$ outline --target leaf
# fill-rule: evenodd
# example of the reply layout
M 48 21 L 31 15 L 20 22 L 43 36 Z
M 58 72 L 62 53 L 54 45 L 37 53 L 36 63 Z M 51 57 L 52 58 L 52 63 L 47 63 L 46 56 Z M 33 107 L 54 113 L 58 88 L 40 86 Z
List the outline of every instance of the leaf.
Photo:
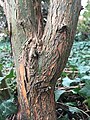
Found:
M 2 82 L 5 78 L 6 77 L 0 77 L 0 85 Z
M 72 81 L 76 82 L 80 82 L 81 80 L 81 79 L 77 77 L 78 78 L 76 78 Z
M 3 77 L 0 77 L 0 85 L 1 83 L 4 79 L 11 78 L 15 77 L 13 69 L 11 69 L 10 73 L 7 75 Z
M 76 69 L 78 68 L 74 65 L 72 65 L 70 66 L 72 71 L 78 70 Z
M 62 72 L 61 76 L 64 77 L 68 76 L 67 75 L 67 73 L 66 72 Z
M 80 79 L 84 81 L 86 80 L 90 80 L 90 76 L 85 75 L 85 76 Z
M 67 77 L 66 77 L 64 78 L 63 79 L 62 85 L 67 87 L 71 86 L 69 85 L 74 81 L 72 80 Z
M 72 80 L 68 77 L 67 77 L 63 78 L 63 80 L 62 85 L 68 87 L 72 84 L 70 83 L 78 83 L 82 80 L 80 78 L 76 78 Z
M 13 99 L 8 99 L 10 100 L 5 101 L 0 104 L 0 113 L 2 118 L 3 116 L 6 117 L 9 115 L 13 114 L 17 112 L 17 108 L 13 101 Z M 2 120 L 2 119 L 1 118 L 1 120 Z
M 90 108 L 90 98 L 87 99 L 83 102 L 86 103 L 87 103 L 89 108 Z
M 80 86 L 79 86 L 71 91 L 75 94 L 79 93 L 80 89 L 81 90 Z
M 90 117 L 90 116 L 82 110 L 76 107 L 68 106 L 69 108 L 69 110 L 72 114 L 77 113 L 82 113 L 89 116 L 87 117 Z
M 73 114 L 76 113 L 81 113 L 80 109 L 79 109 L 76 107 L 68 106 L 69 107 L 69 111 Z
M 57 102 L 60 97 L 65 91 L 66 90 L 56 90 L 55 93 L 55 101 Z
M 78 68 L 79 72 L 82 74 L 83 74 L 90 70 L 90 66 L 86 66 L 80 65 Z
M 15 76 L 14 73 L 13 69 L 11 69 L 10 73 L 4 78 L 13 78 Z
M 90 81 L 86 81 L 86 83 L 84 87 L 78 92 L 86 97 L 90 97 Z

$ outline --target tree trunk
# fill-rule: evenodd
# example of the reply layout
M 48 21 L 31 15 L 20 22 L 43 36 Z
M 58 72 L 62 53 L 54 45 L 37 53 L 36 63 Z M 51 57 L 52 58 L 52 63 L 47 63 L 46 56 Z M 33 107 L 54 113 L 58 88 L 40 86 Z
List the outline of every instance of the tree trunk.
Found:
M 76 29 L 78 18 L 81 8 L 81 0 L 68 0 L 70 1 L 65 0 L 59 1 L 61 0 L 50 0 L 50 6 L 48 14 L 47 21 L 45 28 L 43 26 L 41 10 L 41 4 L 40 0 L 9 0 L 5 0 L 5 5 L 4 9 L 8 20 L 8 25 L 9 27 L 12 44 L 14 58 L 16 66 L 17 80 L 18 96 L 19 106 L 20 104 L 19 111 L 17 117 L 18 120 L 30 120 L 28 119 L 35 120 L 56 120 L 55 106 L 54 91 L 56 80 L 59 78 L 62 71 L 65 66 L 68 59 L 73 42 L 74 37 Z

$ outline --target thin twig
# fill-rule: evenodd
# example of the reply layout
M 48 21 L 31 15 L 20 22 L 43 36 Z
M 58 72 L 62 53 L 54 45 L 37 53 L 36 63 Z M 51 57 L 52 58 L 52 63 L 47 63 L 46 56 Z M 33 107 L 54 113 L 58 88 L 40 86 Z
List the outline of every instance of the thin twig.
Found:
M 80 84 L 76 86 L 65 87 L 61 87 L 57 89 L 59 90 L 69 90 L 74 89 L 79 87 L 82 88 L 85 84 L 86 83 L 81 83 L 83 84 Z
M 5 87 L 7 88 L 1 88 L 0 91 L 4 91 L 5 90 L 10 89 L 10 87 Z
M 62 72 L 69 73 L 80 73 L 78 71 L 66 70 L 65 70 Z
M 84 114 L 89 118 L 90 117 L 87 113 L 80 109 L 80 111 Z

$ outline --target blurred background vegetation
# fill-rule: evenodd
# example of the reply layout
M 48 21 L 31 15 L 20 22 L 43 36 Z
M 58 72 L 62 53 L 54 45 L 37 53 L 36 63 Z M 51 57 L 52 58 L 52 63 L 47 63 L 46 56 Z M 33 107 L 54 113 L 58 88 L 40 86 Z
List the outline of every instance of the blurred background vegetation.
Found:
M 85 8 L 84 13 L 80 16 L 78 24 L 74 43 L 71 52 L 70 56 L 67 63 L 66 67 L 63 71 L 61 76 L 57 81 L 55 90 L 56 110 L 58 120 L 90 120 L 90 1 L 88 0 L 87 4 Z M 17 101 L 16 80 L 16 76 L 13 58 L 12 54 L 10 41 L 9 37 L 9 33 L 7 27 L 7 23 L 5 15 L 3 11 L 2 7 L 0 7 L 0 120 L 12 120 L 14 116 L 17 112 Z M 48 0 L 43 0 L 42 3 L 42 13 L 44 17 L 43 21 L 45 26 L 45 24 L 47 20 L 47 15 L 48 7 L 49 3 Z

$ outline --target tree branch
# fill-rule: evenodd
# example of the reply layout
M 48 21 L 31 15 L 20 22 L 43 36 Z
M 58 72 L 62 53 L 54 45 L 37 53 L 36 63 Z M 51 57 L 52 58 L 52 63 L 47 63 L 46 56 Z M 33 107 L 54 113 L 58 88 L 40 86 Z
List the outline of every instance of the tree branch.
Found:
M 53 40 L 55 39 L 49 39 L 51 38 L 49 37 L 53 38 L 55 35 L 57 31 L 58 28 L 58 30 L 60 29 L 64 26 L 66 26 L 71 30 L 74 26 L 75 28 L 75 22 L 77 25 L 77 21 L 81 7 L 80 3 L 81 4 L 80 0 L 76 1 L 72 0 L 73 1 L 68 2 L 65 0 L 66 1 L 61 1 L 61 2 L 58 0 L 50 0 L 50 8 L 48 14 L 49 12 L 47 19 L 46 27 L 44 31 L 43 39 L 46 43 L 46 45 L 49 41 L 51 44 L 51 41 L 50 40 L 54 41 Z M 54 34 L 52 37 L 53 32 Z
M 65 66 L 68 59 L 68 57 L 70 53 L 71 48 L 73 43 L 74 37 L 76 30 L 78 19 L 78 17 L 80 12 L 81 4 L 81 0 L 75 1 L 76 0 L 72 0 L 69 2 L 66 0 L 64 0 L 60 2 L 60 0 L 50 0 L 50 8 L 48 14 L 46 26 L 44 32 L 42 39 L 43 45 L 43 56 L 42 54 L 43 61 L 41 66 L 39 67 L 42 68 L 41 73 L 44 74 L 45 70 L 49 80 L 52 79 L 57 79 L 60 75 L 61 72 Z M 44 69 L 43 67 L 44 65 Z

